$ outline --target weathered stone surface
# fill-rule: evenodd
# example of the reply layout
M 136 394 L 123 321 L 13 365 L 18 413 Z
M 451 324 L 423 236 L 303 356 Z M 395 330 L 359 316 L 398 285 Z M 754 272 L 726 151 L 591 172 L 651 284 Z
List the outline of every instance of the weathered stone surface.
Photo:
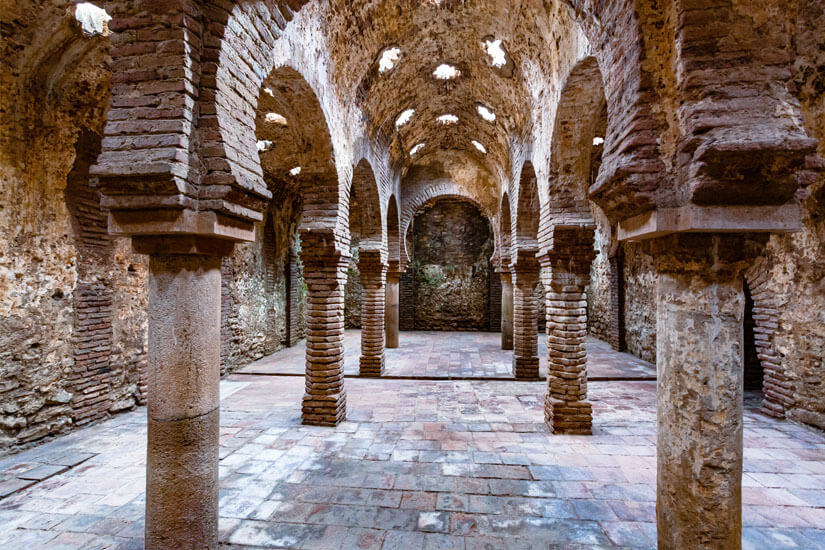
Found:
M 421 330 L 487 330 L 489 311 L 489 284 L 490 270 L 489 259 L 492 254 L 493 243 L 489 223 L 474 206 L 462 201 L 442 199 L 424 208 L 416 217 L 411 229 L 413 245 L 410 269 L 414 271 L 415 279 L 414 296 L 415 328 Z
M 281 196 L 268 212 L 265 220 L 256 225 L 256 241 L 237 245 L 231 257 L 224 258 L 223 270 L 222 341 L 222 372 L 227 373 L 286 346 L 292 345 L 303 335 L 304 325 L 305 291 L 302 276 L 302 267 L 297 255 L 300 245 L 297 229 L 300 207 L 293 196 Z

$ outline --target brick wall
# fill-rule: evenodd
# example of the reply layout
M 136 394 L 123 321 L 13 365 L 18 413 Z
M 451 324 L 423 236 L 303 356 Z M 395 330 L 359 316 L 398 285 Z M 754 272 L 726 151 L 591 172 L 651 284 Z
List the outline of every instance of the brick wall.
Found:
M 489 289 L 488 293 L 489 299 L 489 318 L 488 331 L 493 332 L 501 332 L 501 326 L 502 289 L 499 274 L 494 272 L 492 265 L 488 267 L 490 275 L 489 278 Z

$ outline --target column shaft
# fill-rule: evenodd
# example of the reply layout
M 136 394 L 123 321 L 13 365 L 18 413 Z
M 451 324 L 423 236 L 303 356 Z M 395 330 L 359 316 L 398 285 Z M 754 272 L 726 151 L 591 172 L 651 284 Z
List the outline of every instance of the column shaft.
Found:
M 513 276 L 514 311 L 513 315 L 514 329 L 514 374 L 517 379 L 539 379 L 539 360 L 537 347 L 538 335 L 538 306 L 535 294 L 535 290 L 539 280 L 539 264 L 535 258 L 520 258 L 518 264 L 514 265 L 512 270 Z
M 547 332 L 548 390 L 545 403 L 545 420 L 554 433 L 591 434 L 592 414 L 591 404 L 587 400 L 587 355 L 586 351 L 587 319 L 586 288 L 590 274 L 569 272 L 560 265 L 556 264 L 550 268 L 549 283 L 546 287 L 547 301 Z
M 386 279 L 385 325 L 386 337 L 386 348 L 397 348 L 399 344 L 399 283 L 401 274 L 397 272 L 387 272 Z
M 742 507 L 741 485 L 743 452 L 742 420 L 743 416 L 743 323 L 744 301 L 741 272 L 745 265 L 735 259 L 746 248 L 740 238 L 700 236 L 666 238 L 654 253 L 658 273 L 657 292 L 657 410 L 658 428 L 657 451 L 657 523 L 660 548 L 714 548 L 737 549 L 741 547 Z
M 346 418 L 346 396 L 344 388 L 344 292 L 350 258 L 335 250 L 331 250 L 313 240 L 313 234 L 305 234 L 302 238 L 302 258 L 304 266 L 304 278 L 307 287 L 306 308 L 306 379 L 302 410 L 302 423 L 312 425 L 335 426 Z
M 502 310 L 501 317 L 501 346 L 502 350 L 513 350 L 514 344 L 513 334 L 514 328 L 513 324 L 514 300 L 512 278 L 512 274 L 507 272 L 500 273 L 502 291 L 501 306 Z
M 361 251 L 359 255 L 359 268 L 362 290 L 361 331 L 361 353 L 359 375 L 364 376 L 372 376 L 377 377 L 383 375 L 385 363 L 385 323 L 384 319 L 385 305 L 385 281 L 387 265 L 381 261 L 380 252 L 376 251 Z
M 146 502 L 146 549 L 212 549 L 218 547 L 218 489 L 221 262 L 217 255 L 151 255 L 149 286 L 149 373 Z

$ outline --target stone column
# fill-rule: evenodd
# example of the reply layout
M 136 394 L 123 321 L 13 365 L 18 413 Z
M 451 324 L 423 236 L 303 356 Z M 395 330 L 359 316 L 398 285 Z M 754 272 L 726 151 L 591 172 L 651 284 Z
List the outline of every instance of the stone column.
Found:
M 385 283 L 387 264 L 382 261 L 379 250 L 360 250 L 359 255 L 359 269 L 362 288 L 361 330 L 361 339 L 360 376 L 380 377 L 384 374 L 385 356 L 385 323 L 384 319 L 385 303 Z
M 144 238 L 134 239 L 135 252 L 150 254 L 148 341 L 149 347 L 148 422 L 145 537 L 147 549 L 217 549 L 218 543 L 219 378 L 220 374 L 221 255 L 231 253 L 232 243 L 195 243 L 195 238 L 171 240 Z
M 327 243 L 323 236 L 308 232 L 302 235 L 302 249 L 301 256 L 304 268 L 304 279 L 307 287 L 306 306 L 306 380 L 302 411 L 302 423 L 321 426 L 335 426 L 346 418 L 346 397 L 344 386 L 344 293 L 350 257 L 335 248 L 334 244 Z
M 657 239 L 649 244 L 658 274 L 657 293 L 657 413 L 658 429 L 657 452 L 657 523 L 660 548 L 714 548 L 737 549 L 741 547 L 742 507 L 741 483 L 743 454 L 743 325 L 744 303 L 742 276 L 748 242 L 743 237 L 719 235 L 684 234 Z
M 545 420 L 553 433 L 562 434 L 591 434 L 592 408 L 587 399 L 587 355 L 586 348 L 587 326 L 587 302 L 586 289 L 590 279 L 590 268 L 595 255 L 593 244 L 594 236 L 593 228 L 582 227 L 573 229 L 556 227 L 553 232 L 553 248 L 541 259 L 545 267 L 545 279 L 547 331 L 548 390 L 545 401 Z
M 520 256 L 511 269 L 513 278 L 514 310 L 513 316 L 514 352 L 513 364 L 515 377 L 519 379 L 539 379 L 539 358 L 537 353 L 538 325 L 538 307 L 535 295 L 535 290 L 538 283 L 540 270 L 538 261 L 534 253 L 527 252 L 524 256 Z
M 502 294 L 501 303 L 502 312 L 501 315 L 501 350 L 513 350 L 514 345 L 513 336 L 513 319 L 514 299 L 513 294 L 512 273 L 503 271 L 499 273 L 501 281 Z
M 386 292 L 385 315 L 386 348 L 398 348 L 399 342 L 399 284 L 402 273 L 395 271 L 388 271 L 386 275 Z

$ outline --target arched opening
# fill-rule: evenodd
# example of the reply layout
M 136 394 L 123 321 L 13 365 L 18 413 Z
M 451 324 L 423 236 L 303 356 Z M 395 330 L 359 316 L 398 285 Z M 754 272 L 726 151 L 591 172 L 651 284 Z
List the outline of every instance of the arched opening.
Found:
M 535 251 L 537 244 L 540 215 L 540 205 L 536 175 L 532 163 L 528 161 L 523 165 L 518 186 L 518 203 L 514 244 L 515 249 L 512 261 L 516 260 L 515 256 L 523 249 L 531 249 Z
M 508 268 L 511 262 L 511 239 L 512 233 L 511 210 L 509 195 L 505 192 L 502 197 L 500 208 L 499 223 L 500 221 L 500 243 L 499 258 L 502 268 Z
M 399 232 L 400 221 L 398 204 L 394 194 L 388 201 L 386 225 L 388 254 L 388 259 L 390 270 L 399 270 L 402 259 L 402 245 Z
M 760 400 L 763 389 L 764 369 L 759 357 L 756 342 L 756 323 L 754 317 L 754 301 L 747 281 L 745 281 L 743 287 L 745 304 L 743 322 L 744 370 L 744 390 L 761 394 L 756 397 Z
M 263 292 L 265 299 L 273 299 L 277 293 L 278 276 L 277 255 L 277 241 L 272 214 L 268 213 L 265 219 L 261 246 L 262 276 Z M 278 309 L 273 305 L 269 305 L 266 310 L 264 341 L 264 354 L 274 353 L 280 346 L 283 339 L 278 334 Z
M 101 136 L 89 129 L 82 128 L 75 146 L 75 162 L 67 177 L 65 199 L 71 217 L 77 256 L 77 269 L 78 279 L 74 293 L 74 340 L 75 344 L 72 393 L 73 420 L 78 425 L 99 419 L 107 414 L 112 375 L 111 357 L 113 341 L 112 319 L 113 315 L 113 283 L 110 271 L 112 262 L 113 242 L 107 228 L 107 213 L 100 207 L 100 192 L 89 184 L 89 168 L 95 161 L 100 151 Z M 86 350 L 93 348 L 99 353 L 90 353 Z
M 414 329 L 432 331 L 487 331 L 489 327 L 489 283 L 491 274 L 490 261 L 494 246 L 491 224 L 478 207 L 466 200 L 456 197 L 440 197 L 429 201 L 419 208 L 408 231 L 411 244 L 410 257 L 413 276 L 413 289 Z

